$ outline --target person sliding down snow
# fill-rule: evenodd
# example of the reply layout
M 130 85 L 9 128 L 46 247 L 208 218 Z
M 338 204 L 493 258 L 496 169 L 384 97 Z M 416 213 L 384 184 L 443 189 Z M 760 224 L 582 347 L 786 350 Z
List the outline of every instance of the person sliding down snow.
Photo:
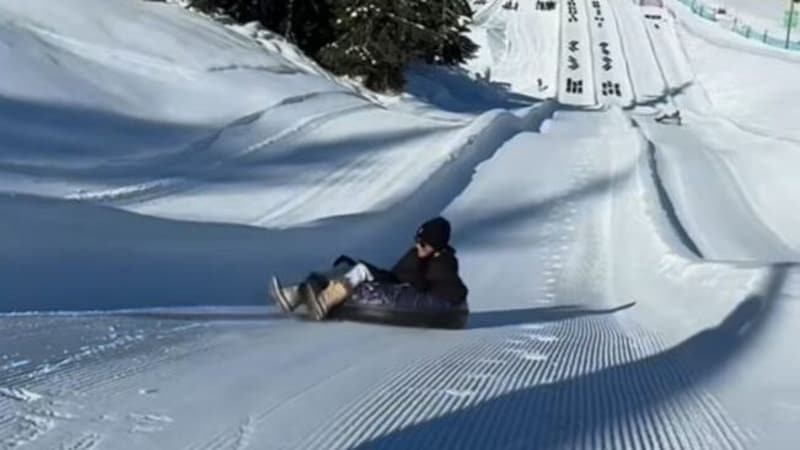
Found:
M 458 261 L 455 255 L 456 251 L 449 244 L 451 226 L 445 218 L 437 217 L 422 224 L 415 235 L 415 245 L 405 253 L 389 272 L 362 261 L 358 262 L 347 256 L 341 256 L 335 261 L 333 270 L 324 274 L 313 273 L 303 282 L 296 286 L 282 287 L 276 277 L 272 279 L 272 295 L 283 310 L 288 313 L 303 304 L 307 306 L 310 317 L 316 320 L 323 320 L 333 308 L 351 298 L 360 302 L 387 304 L 411 309 L 422 308 L 444 310 L 461 307 L 467 298 L 468 290 L 458 274 Z

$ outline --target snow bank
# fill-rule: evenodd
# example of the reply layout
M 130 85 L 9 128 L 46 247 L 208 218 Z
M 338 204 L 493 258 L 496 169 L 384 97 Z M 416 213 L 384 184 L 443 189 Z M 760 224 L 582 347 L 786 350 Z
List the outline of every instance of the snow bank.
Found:
M 0 14 L 10 19 L 0 24 L 0 66 L 14 68 L 0 83 L 0 200 L 6 219 L 2 224 L 4 258 L 0 294 L 4 310 L 98 309 L 174 305 L 262 303 L 266 273 L 297 276 L 312 267 L 325 266 L 337 252 L 368 247 L 365 235 L 397 234 L 404 244 L 422 216 L 436 213 L 468 179 L 472 166 L 461 162 L 484 158 L 518 130 L 536 127 L 543 110 L 522 109 L 516 114 L 491 108 L 527 107 L 531 102 L 474 82 L 456 71 L 412 70 L 409 95 L 394 99 L 367 96 L 328 75 L 276 39 L 243 26 L 237 33 L 174 5 L 134 1 L 85 3 L 74 0 L 53 5 L 44 1 L 0 3 Z M 383 216 L 401 204 L 424 205 L 412 213 Z
M 800 157 L 794 144 L 746 132 L 726 122 L 698 118 L 680 129 L 652 124 L 645 125 L 646 132 L 657 148 L 655 155 L 662 173 L 664 182 L 676 206 L 677 213 L 704 254 L 709 259 L 735 261 L 786 262 L 800 260 L 800 235 L 797 231 L 800 224 L 794 211 L 787 207 L 787 201 L 800 193 L 793 172 L 793 167 L 800 162 Z
M 37 104 L 55 104 L 65 108 L 87 109 L 124 115 L 152 121 L 202 124 L 221 119 L 231 120 L 288 97 L 315 90 L 341 90 L 329 82 L 313 74 L 306 74 L 291 61 L 277 54 L 266 52 L 254 41 L 185 11 L 181 7 L 155 2 L 118 1 L 58 2 L 35 0 L 28 2 L 5 1 L 0 4 L 0 11 L 5 20 L 0 29 L 0 64 L 8 69 L 0 82 L 0 94 L 5 98 Z M 281 79 L 281 89 L 257 89 L 258 84 Z
M 326 267 L 337 254 L 347 251 L 388 265 L 409 242 L 419 222 L 438 213 L 469 181 L 475 164 L 491 155 L 506 139 L 524 129 L 535 128 L 553 109 L 547 104 L 520 117 L 498 110 L 481 115 L 472 125 L 455 133 L 449 146 L 442 146 L 439 163 L 430 177 L 430 160 L 420 160 L 412 153 L 398 149 L 407 162 L 403 167 L 408 177 L 403 184 L 385 174 L 384 166 L 376 163 L 372 169 L 362 161 L 356 162 L 372 189 L 385 191 L 395 197 L 380 197 L 387 202 L 360 213 L 343 216 L 348 204 L 332 203 L 327 210 L 311 210 L 312 214 L 342 216 L 321 220 L 299 228 L 269 229 L 239 225 L 178 221 L 146 216 L 76 200 L 50 199 L 20 194 L 0 195 L 0 203 L 11 219 L 0 222 L 0 235 L 5 236 L 3 253 L 9 256 L 0 262 L 0 296 L 11 300 L 2 304 L 5 311 L 40 310 L 83 310 L 211 304 L 222 305 L 263 304 L 267 275 L 274 273 L 290 279 L 302 276 L 312 267 Z M 335 177 L 327 181 L 310 182 L 324 200 L 326 195 L 339 195 L 358 200 L 352 186 Z M 287 203 L 282 218 L 292 213 L 290 206 L 302 207 L 304 203 Z M 275 197 L 282 192 L 279 185 L 274 186 Z M 370 203 L 375 202 L 375 196 L 364 195 Z M 225 205 L 225 197 L 219 196 L 219 205 Z M 247 194 L 234 191 L 230 196 Z

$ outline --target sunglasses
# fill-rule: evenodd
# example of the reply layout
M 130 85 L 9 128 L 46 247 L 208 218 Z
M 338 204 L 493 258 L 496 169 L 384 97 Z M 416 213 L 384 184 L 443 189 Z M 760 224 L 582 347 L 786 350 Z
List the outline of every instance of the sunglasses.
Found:
M 421 238 L 417 237 L 415 240 L 416 244 L 433 248 L 433 245 L 430 244 L 422 240 Z

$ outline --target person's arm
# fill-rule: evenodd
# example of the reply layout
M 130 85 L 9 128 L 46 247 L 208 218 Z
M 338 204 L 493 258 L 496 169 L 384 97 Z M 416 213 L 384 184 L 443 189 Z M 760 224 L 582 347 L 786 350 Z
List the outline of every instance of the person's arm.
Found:
M 339 265 L 345 265 L 351 267 L 355 266 L 357 263 L 354 259 L 347 255 L 342 254 L 333 263 L 333 267 L 335 267 Z
M 461 279 L 458 274 L 458 262 L 455 256 L 446 254 L 432 258 L 427 273 L 427 279 L 431 294 L 438 298 L 453 303 L 460 303 L 466 300 L 468 293 L 468 289 Z
M 422 269 L 422 262 L 417 256 L 415 248 L 411 248 L 394 266 L 391 271 L 400 283 L 408 283 L 417 289 L 425 292 L 428 288 Z
M 375 281 L 382 283 L 397 283 L 397 279 L 392 272 L 376 266 L 364 260 L 355 260 L 351 257 L 347 255 L 341 255 L 333 262 L 333 268 L 342 265 L 351 268 L 360 263 L 366 266 Z
M 376 266 L 368 262 L 363 260 L 359 260 L 360 263 L 365 265 L 368 268 L 374 279 L 374 281 L 381 283 L 397 283 L 398 279 L 393 272 Z

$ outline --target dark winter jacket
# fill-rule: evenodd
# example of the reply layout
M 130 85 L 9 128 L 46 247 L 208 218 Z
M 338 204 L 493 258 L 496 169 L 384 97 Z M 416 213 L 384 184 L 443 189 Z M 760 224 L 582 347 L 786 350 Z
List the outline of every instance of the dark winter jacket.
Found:
M 419 291 L 429 294 L 436 298 L 455 304 L 464 302 L 467 298 L 468 290 L 458 274 L 459 267 L 454 248 L 446 247 L 425 260 L 419 258 L 415 248 L 411 248 L 396 264 L 391 271 L 397 282 L 409 284 Z
M 439 251 L 429 258 L 421 259 L 417 256 L 416 248 L 412 247 L 400 259 L 390 271 L 378 267 L 363 260 L 359 261 L 368 267 L 376 282 L 380 284 L 408 284 L 414 290 L 433 298 L 455 305 L 465 302 L 469 291 L 458 274 L 459 267 L 454 248 L 448 247 Z M 342 254 L 335 260 L 334 265 L 344 264 L 352 266 L 358 263 L 352 258 Z M 409 297 L 410 293 L 404 288 L 402 297 Z

